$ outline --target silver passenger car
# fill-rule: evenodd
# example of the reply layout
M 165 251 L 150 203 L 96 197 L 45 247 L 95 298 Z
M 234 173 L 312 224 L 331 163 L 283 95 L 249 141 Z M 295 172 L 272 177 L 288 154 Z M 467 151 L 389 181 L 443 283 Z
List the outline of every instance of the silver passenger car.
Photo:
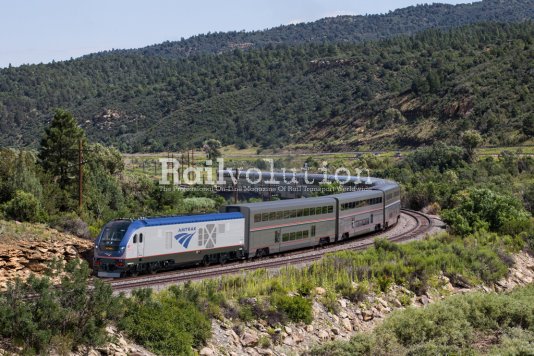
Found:
M 245 217 L 245 247 L 248 252 L 248 257 L 262 256 L 267 254 L 281 252 L 328 243 L 336 238 L 336 221 L 337 207 L 336 200 L 330 197 L 311 198 L 246 204 L 230 205 L 225 207 L 225 212 L 241 212 Z
M 382 230 L 384 225 L 384 215 L 383 192 L 374 190 L 367 190 L 341 194 L 330 196 L 337 201 L 338 217 L 338 229 L 337 236 L 342 239 L 346 239 L 375 231 Z

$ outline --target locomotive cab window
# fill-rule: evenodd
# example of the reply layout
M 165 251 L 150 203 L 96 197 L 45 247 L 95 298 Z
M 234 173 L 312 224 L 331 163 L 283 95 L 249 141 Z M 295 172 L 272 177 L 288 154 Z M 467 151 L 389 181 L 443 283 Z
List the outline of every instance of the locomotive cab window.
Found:
M 139 242 L 142 243 L 143 243 L 143 236 L 142 232 L 139 236 Z
M 133 238 L 133 243 L 137 243 L 137 234 L 135 234 Z

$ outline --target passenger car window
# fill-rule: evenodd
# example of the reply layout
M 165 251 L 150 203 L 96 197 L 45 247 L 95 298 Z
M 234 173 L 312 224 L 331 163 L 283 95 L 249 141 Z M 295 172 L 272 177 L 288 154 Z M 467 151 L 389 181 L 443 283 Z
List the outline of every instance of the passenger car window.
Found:
M 133 238 L 133 243 L 137 243 L 137 234 L 135 234 Z

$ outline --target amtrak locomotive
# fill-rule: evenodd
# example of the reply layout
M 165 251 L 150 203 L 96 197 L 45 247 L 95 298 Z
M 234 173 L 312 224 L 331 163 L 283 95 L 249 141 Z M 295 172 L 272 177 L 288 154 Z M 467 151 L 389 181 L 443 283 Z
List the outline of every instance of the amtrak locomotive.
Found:
M 396 183 L 382 180 L 364 190 L 322 197 L 297 199 L 245 204 L 226 205 L 221 213 L 187 216 L 114 220 L 105 225 L 95 243 L 94 265 L 100 277 L 113 277 L 134 276 L 140 273 L 151 273 L 180 266 L 200 264 L 207 265 L 234 260 L 265 256 L 271 254 L 320 245 L 385 229 L 397 223 L 400 216 L 400 188 Z

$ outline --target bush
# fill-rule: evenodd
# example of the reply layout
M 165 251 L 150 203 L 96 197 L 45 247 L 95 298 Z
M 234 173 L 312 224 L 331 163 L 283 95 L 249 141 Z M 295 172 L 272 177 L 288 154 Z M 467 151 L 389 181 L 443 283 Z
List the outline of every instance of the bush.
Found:
M 45 219 L 45 215 L 43 211 L 40 203 L 38 199 L 31 193 L 26 192 L 18 190 L 15 194 L 12 200 L 9 201 L 5 204 L 4 209 L 5 215 L 9 218 L 21 221 L 35 222 L 44 221 Z
M 312 350 L 311 355 L 399 354 L 418 355 L 473 354 L 486 352 L 484 343 L 478 345 L 474 341 L 482 335 L 496 341 L 498 345 L 493 345 L 492 354 L 530 354 L 532 349 L 534 320 L 534 286 L 530 285 L 504 295 L 477 293 L 454 296 L 444 301 L 436 303 L 422 309 L 409 308 L 405 310 L 395 312 L 389 317 L 370 334 L 358 334 L 348 342 L 329 343 Z
M 271 304 L 273 305 L 280 311 L 284 313 L 291 321 L 296 322 L 303 322 L 309 324 L 313 321 L 312 304 L 310 300 L 300 296 L 292 296 L 276 294 L 272 297 Z
M 211 335 L 211 324 L 209 320 L 199 309 L 197 305 L 182 297 L 178 298 L 174 293 L 163 293 L 153 296 L 150 289 L 149 290 L 134 291 L 131 298 L 126 299 L 125 306 L 125 317 L 119 321 L 119 325 L 128 335 L 157 354 L 174 355 L 193 355 L 193 347 L 198 348 L 205 344 Z
M 51 226 L 61 231 L 83 238 L 91 238 L 91 234 L 90 229 L 87 223 L 82 220 L 76 213 L 66 213 L 55 218 L 51 222 Z
M 53 348 L 59 353 L 72 351 L 77 345 L 99 345 L 107 341 L 107 334 L 105 328 L 111 320 L 116 320 L 120 314 L 120 299 L 112 295 L 111 285 L 96 279 L 89 287 L 88 280 L 90 273 L 87 263 L 74 260 L 67 264 L 65 270 L 66 274 L 62 277 L 58 289 L 53 285 L 48 277 L 37 277 L 32 274 L 26 282 L 19 280 L 8 284 L 8 289 L 0 295 L 0 336 L 14 342 L 21 342 L 25 354 L 49 354 Z M 55 274 L 61 270 L 53 270 Z
M 527 229 L 528 230 L 532 225 L 529 214 L 523 207 L 519 200 L 511 196 L 504 194 L 500 194 L 488 189 L 480 189 L 476 188 L 461 192 L 457 194 L 453 197 L 455 208 L 443 211 L 443 220 L 450 225 L 453 232 L 463 236 L 477 231 L 483 229 L 500 232 L 504 234 L 517 234 Z

